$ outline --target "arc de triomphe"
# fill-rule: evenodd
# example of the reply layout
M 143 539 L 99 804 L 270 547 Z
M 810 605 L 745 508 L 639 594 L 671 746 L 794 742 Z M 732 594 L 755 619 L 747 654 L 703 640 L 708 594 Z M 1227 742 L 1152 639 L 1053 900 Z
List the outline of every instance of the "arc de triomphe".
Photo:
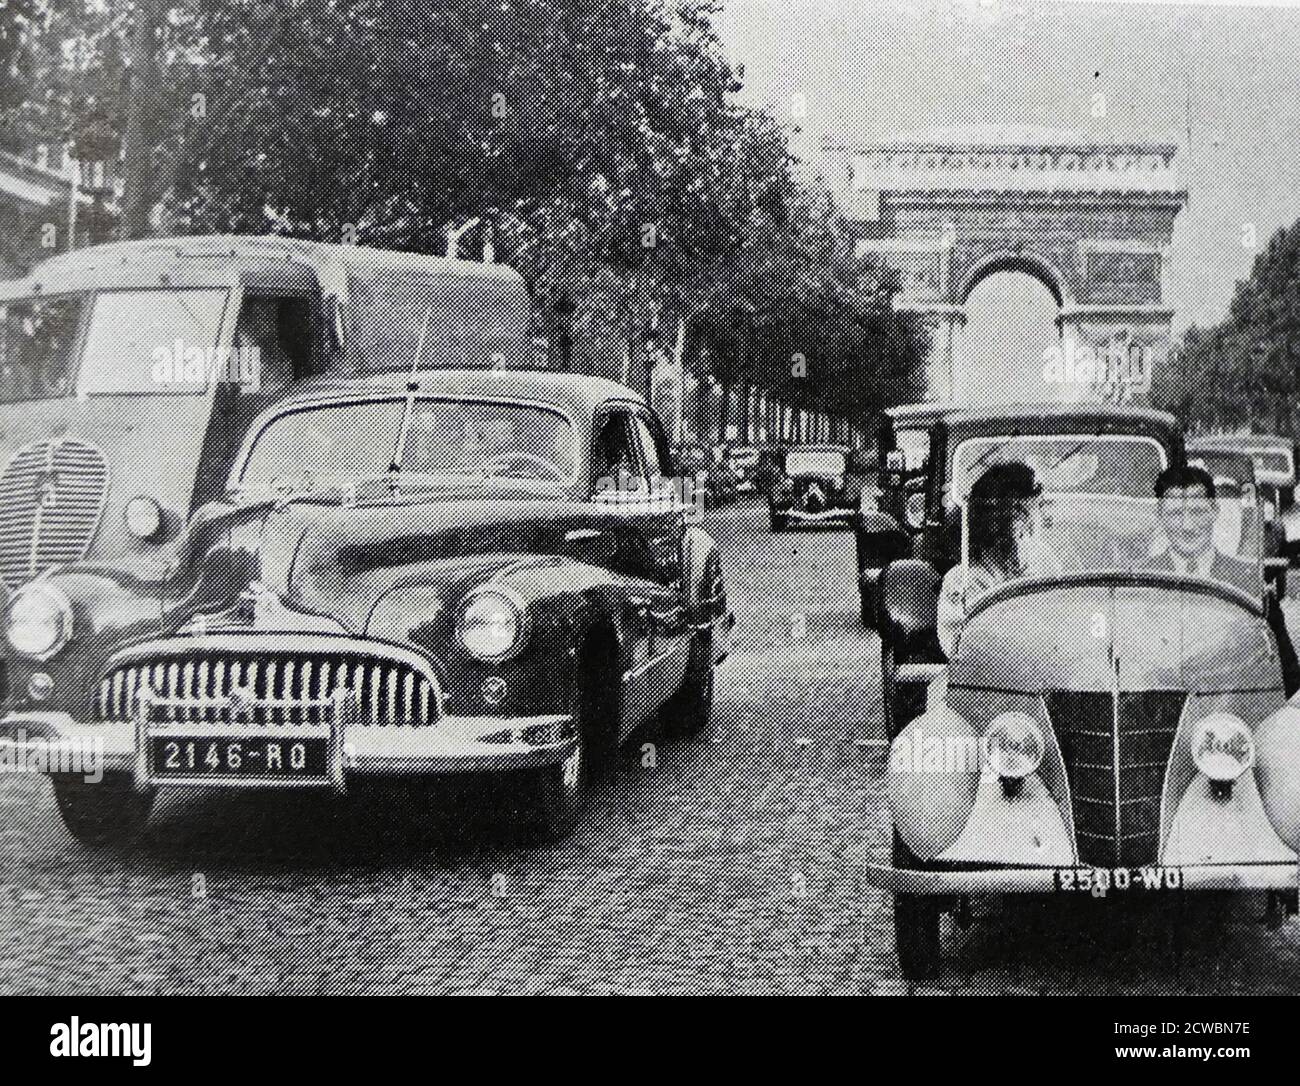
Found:
M 1063 355 L 1078 358 L 1085 349 L 1159 359 L 1167 351 L 1172 313 L 1165 303 L 1170 240 L 1176 215 L 1188 198 L 1177 168 L 1178 143 L 1147 139 L 1102 140 L 1074 133 L 1021 129 L 951 129 L 901 135 L 883 143 L 826 145 L 827 175 L 842 209 L 856 227 L 859 255 L 872 255 L 897 272 L 901 287 L 894 308 L 916 313 L 927 323 L 933 337 L 926 382 L 929 399 L 950 400 L 956 386 L 954 342 L 970 292 L 986 277 L 1003 270 L 1023 271 L 1041 281 L 1056 300 Z

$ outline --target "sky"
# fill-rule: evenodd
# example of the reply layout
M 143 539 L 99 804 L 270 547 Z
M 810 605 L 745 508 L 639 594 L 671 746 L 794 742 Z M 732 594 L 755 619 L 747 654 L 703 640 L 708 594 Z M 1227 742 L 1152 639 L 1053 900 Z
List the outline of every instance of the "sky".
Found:
M 1224 316 L 1236 281 L 1247 276 L 1254 257 L 1276 230 L 1300 219 L 1300 4 L 1235 4 L 1056 2 L 1041 0 L 725 0 L 720 26 L 731 59 L 744 65 L 744 98 L 800 126 L 796 146 L 815 165 L 823 139 L 886 139 L 898 131 L 971 124 L 1027 125 L 1076 130 L 1098 136 L 1140 134 L 1174 138 L 1186 146 L 1179 163 L 1190 199 L 1175 221 L 1167 302 L 1174 309 L 1174 330 L 1215 323 Z M 987 297 L 971 297 L 966 350 L 992 327 L 1014 321 L 1048 336 L 1055 304 L 1033 287 L 1001 276 Z M 1096 93 L 1105 95 L 1105 118 L 1092 115 Z

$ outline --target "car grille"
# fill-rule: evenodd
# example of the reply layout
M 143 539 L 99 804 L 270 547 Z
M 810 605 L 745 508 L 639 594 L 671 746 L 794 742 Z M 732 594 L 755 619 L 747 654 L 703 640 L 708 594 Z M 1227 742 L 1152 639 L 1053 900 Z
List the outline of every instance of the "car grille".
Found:
M 319 722 L 327 711 L 320 705 L 341 689 L 350 689 L 357 700 L 360 725 L 423 727 L 437 722 L 441 692 L 433 676 L 406 660 L 378 656 L 369 652 L 285 652 L 228 652 L 159 656 L 130 660 L 111 669 L 100 682 L 97 706 L 101 720 L 125 721 L 135 716 L 140 691 L 145 685 L 159 699 L 212 703 L 181 708 L 162 704 L 152 708 L 153 719 L 176 722 L 259 724 L 307 724 Z M 244 702 L 279 702 L 284 704 L 256 704 L 234 716 L 228 701 L 235 690 L 241 692 Z
M 79 561 L 84 556 L 95 533 L 102 511 L 107 490 L 108 468 L 103 454 L 96 447 L 76 439 L 37 442 L 23 447 L 11 457 L 0 476 L 0 577 L 13 589 L 53 566 Z
M 1165 773 L 1185 699 L 1183 692 L 1120 692 L 1116 711 L 1115 695 L 1108 693 L 1052 692 L 1046 696 L 1047 707 L 1062 753 L 1070 786 L 1080 863 L 1102 866 L 1121 866 L 1153 863 L 1158 859 L 1161 797 Z

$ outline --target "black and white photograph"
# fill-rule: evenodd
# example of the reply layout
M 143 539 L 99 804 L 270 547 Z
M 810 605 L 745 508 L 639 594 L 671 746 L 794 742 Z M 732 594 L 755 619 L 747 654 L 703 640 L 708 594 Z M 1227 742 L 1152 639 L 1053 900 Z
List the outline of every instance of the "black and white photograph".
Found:
M 1031 999 L 1087 1067 L 1163 1060 L 1242 1063 L 1285 1040 L 1258 997 L 1300 995 L 1300 502 L 1300 4 L 1202 0 L 0 0 L 0 998 L 37 1016 L 4 1040 L 59 1065 L 189 1066 L 207 1045 L 190 1020 L 262 1021 L 291 1003 L 320 1031 L 388 996 L 426 1023 L 456 996 L 745 997 L 880 997 L 845 1015 L 1005 1022 Z M 897 1034 L 902 1052 L 944 1044 Z

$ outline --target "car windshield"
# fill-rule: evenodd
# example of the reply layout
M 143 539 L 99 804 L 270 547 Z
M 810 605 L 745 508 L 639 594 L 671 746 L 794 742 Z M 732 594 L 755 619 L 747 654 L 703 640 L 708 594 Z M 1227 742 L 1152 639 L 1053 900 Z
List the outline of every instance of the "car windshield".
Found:
M 1088 573 L 1162 572 L 1223 583 L 1259 599 L 1262 595 L 1263 519 L 1253 487 L 1247 486 L 1240 493 L 1211 500 L 1194 490 L 1171 491 L 1162 498 L 1045 490 L 1040 498 L 1018 508 L 1011 518 L 992 517 L 966 504 L 963 509 L 962 557 L 972 586 L 991 587 L 1004 581 Z M 1008 531 L 1017 541 L 1010 548 L 1001 543 Z
M 572 424 L 559 412 L 543 406 L 503 402 L 417 399 L 408 414 L 405 399 L 301 407 L 274 418 L 258 435 L 239 475 L 241 488 L 256 491 L 301 490 L 384 475 L 395 462 L 401 473 L 480 484 L 491 478 L 571 483 L 577 474 L 576 439 Z
M 1028 465 L 1044 489 L 1060 493 L 1119 495 L 1142 498 L 1153 497 L 1156 478 L 1168 463 L 1163 447 L 1153 438 L 1135 435 L 1070 434 L 978 437 L 959 442 L 953 457 L 952 502 L 963 504 L 974 481 L 994 464 L 1018 462 Z
M 846 458 L 843 452 L 836 450 L 793 449 L 786 453 L 785 471 L 790 475 L 843 475 L 846 468 Z

